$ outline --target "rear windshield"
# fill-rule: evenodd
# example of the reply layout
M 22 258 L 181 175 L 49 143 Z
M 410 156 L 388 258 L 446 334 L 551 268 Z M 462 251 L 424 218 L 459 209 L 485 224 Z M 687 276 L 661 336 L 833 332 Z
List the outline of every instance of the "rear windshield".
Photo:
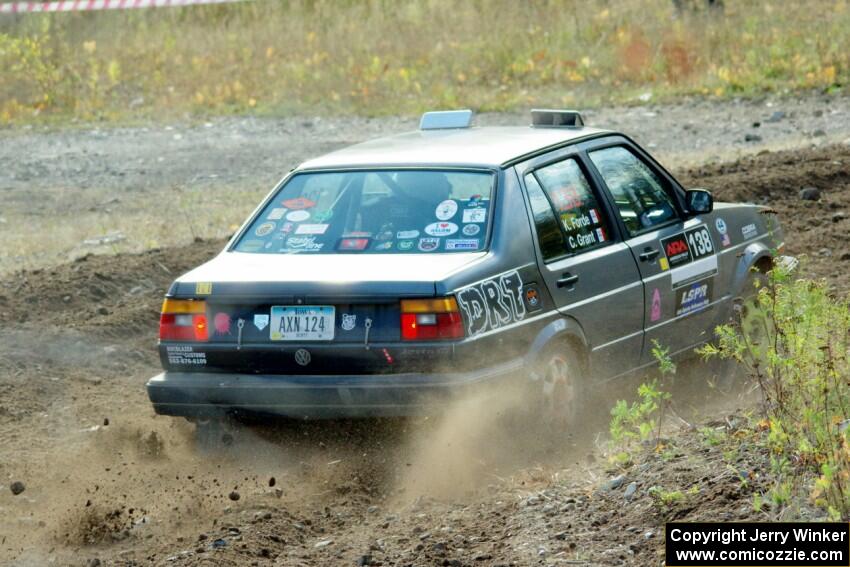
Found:
M 490 172 L 415 170 L 381 170 L 297 174 L 281 187 L 240 238 L 233 250 L 241 252 L 281 254 L 304 253 L 316 254 L 339 253 L 420 253 L 476 251 L 484 248 L 489 224 L 491 199 L 495 176 Z

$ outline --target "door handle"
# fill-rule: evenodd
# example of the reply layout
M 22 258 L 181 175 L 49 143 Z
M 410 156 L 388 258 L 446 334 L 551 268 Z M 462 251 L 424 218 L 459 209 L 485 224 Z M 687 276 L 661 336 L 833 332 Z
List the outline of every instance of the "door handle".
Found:
M 572 275 L 568 272 L 563 274 L 561 278 L 557 280 L 556 284 L 558 288 L 567 287 L 573 287 L 580 277 L 577 275 Z
M 658 249 L 647 247 L 639 256 L 639 260 L 646 262 L 654 259 L 658 256 L 660 252 Z

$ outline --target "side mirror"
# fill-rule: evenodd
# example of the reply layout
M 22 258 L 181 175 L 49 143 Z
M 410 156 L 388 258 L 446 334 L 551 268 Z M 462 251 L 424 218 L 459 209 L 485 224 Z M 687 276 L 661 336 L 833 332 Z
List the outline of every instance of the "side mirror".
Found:
M 713 197 L 709 191 L 701 189 L 686 190 L 685 201 L 688 212 L 692 214 L 704 214 L 712 212 L 713 208 Z

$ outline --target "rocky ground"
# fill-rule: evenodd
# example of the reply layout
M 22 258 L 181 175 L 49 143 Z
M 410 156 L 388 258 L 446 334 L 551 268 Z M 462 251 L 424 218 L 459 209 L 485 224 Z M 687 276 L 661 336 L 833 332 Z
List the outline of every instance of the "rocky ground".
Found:
M 671 421 L 665 451 L 636 453 L 634 466 L 625 471 L 607 465 L 604 440 L 589 430 L 552 445 L 503 425 L 491 407 L 473 400 L 448 409 L 444 416 L 420 420 L 268 425 L 239 429 L 233 446 L 210 454 L 195 448 L 189 423 L 152 415 L 142 384 L 158 369 L 155 342 L 159 303 L 173 277 L 218 252 L 222 239 L 190 241 L 140 253 L 103 254 L 100 248 L 82 250 L 72 259 L 22 271 L 7 270 L 0 291 L 0 563 L 16 565 L 661 565 L 665 520 L 765 519 L 752 508 L 752 494 L 762 488 L 760 455 L 714 443 L 691 424 L 735 434 L 739 420 L 734 408 L 747 403 L 698 388 L 687 399 L 714 399 L 713 404 L 682 404 L 682 420 Z M 728 115 L 748 116 L 746 128 L 734 127 L 708 154 L 752 150 L 739 159 L 686 166 L 689 152 L 698 152 L 683 124 L 721 135 L 728 119 L 700 117 L 679 108 L 622 110 L 623 128 L 633 128 L 677 164 L 676 174 L 689 185 L 710 187 L 718 198 L 766 203 L 777 210 L 786 232 L 789 253 L 807 256 L 805 272 L 828 279 L 842 294 L 850 288 L 850 146 L 825 145 L 805 133 L 821 119 L 830 139 L 850 133 L 844 106 L 819 100 L 770 106 L 750 104 L 730 105 Z M 112 183 L 107 167 L 121 170 L 121 156 L 135 145 L 146 156 L 178 133 L 198 144 L 219 129 L 247 127 L 242 141 L 265 156 L 219 163 L 222 153 L 165 151 L 169 156 L 202 161 L 161 172 L 149 169 L 152 180 L 129 170 L 108 191 L 148 191 L 151 198 L 185 171 L 213 171 L 252 183 L 271 182 L 284 161 L 367 135 L 394 129 L 394 125 L 372 122 L 280 121 L 269 124 L 233 120 L 206 126 L 133 130 L 129 138 L 110 131 L 102 143 L 88 131 L 6 132 L 0 150 L 4 219 L 23 215 L 27 186 L 34 196 L 47 196 L 62 182 L 69 193 L 59 192 L 57 208 L 86 198 L 86 188 Z M 267 144 L 285 138 L 285 123 L 296 133 L 319 132 L 301 148 L 292 143 L 276 159 Z M 99 156 L 68 169 L 90 136 Z M 666 139 L 644 124 L 666 116 L 676 133 Z M 795 138 L 799 147 L 786 151 L 764 151 L 769 144 L 791 144 Z M 743 142 L 743 131 L 762 134 L 762 142 Z M 780 106 L 787 113 L 775 122 L 766 121 Z M 221 143 L 232 149 L 240 145 L 232 140 Z

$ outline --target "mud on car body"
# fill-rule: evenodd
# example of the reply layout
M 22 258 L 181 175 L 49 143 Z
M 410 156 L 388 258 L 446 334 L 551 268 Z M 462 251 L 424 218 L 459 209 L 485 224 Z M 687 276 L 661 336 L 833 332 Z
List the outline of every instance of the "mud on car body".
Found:
M 418 131 L 359 144 L 301 164 L 278 184 L 218 256 L 174 281 L 162 306 L 159 349 L 164 372 L 147 382 L 149 396 L 157 413 L 200 419 L 242 412 L 298 417 L 395 416 L 421 412 L 466 389 L 503 380 L 526 382 L 548 413 L 563 414 L 575 410 L 585 385 L 630 373 L 652 363 L 652 339 L 683 355 L 711 337 L 713 327 L 730 314 L 733 300 L 743 292 L 751 269 L 771 262 L 771 250 L 783 248 L 777 219 L 756 205 L 715 203 L 706 191 L 685 189 L 647 153 L 624 134 L 585 127 L 579 114 L 571 111 L 532 111 L 532 126 L 472 128 L 470 111 L 426 113 Z

